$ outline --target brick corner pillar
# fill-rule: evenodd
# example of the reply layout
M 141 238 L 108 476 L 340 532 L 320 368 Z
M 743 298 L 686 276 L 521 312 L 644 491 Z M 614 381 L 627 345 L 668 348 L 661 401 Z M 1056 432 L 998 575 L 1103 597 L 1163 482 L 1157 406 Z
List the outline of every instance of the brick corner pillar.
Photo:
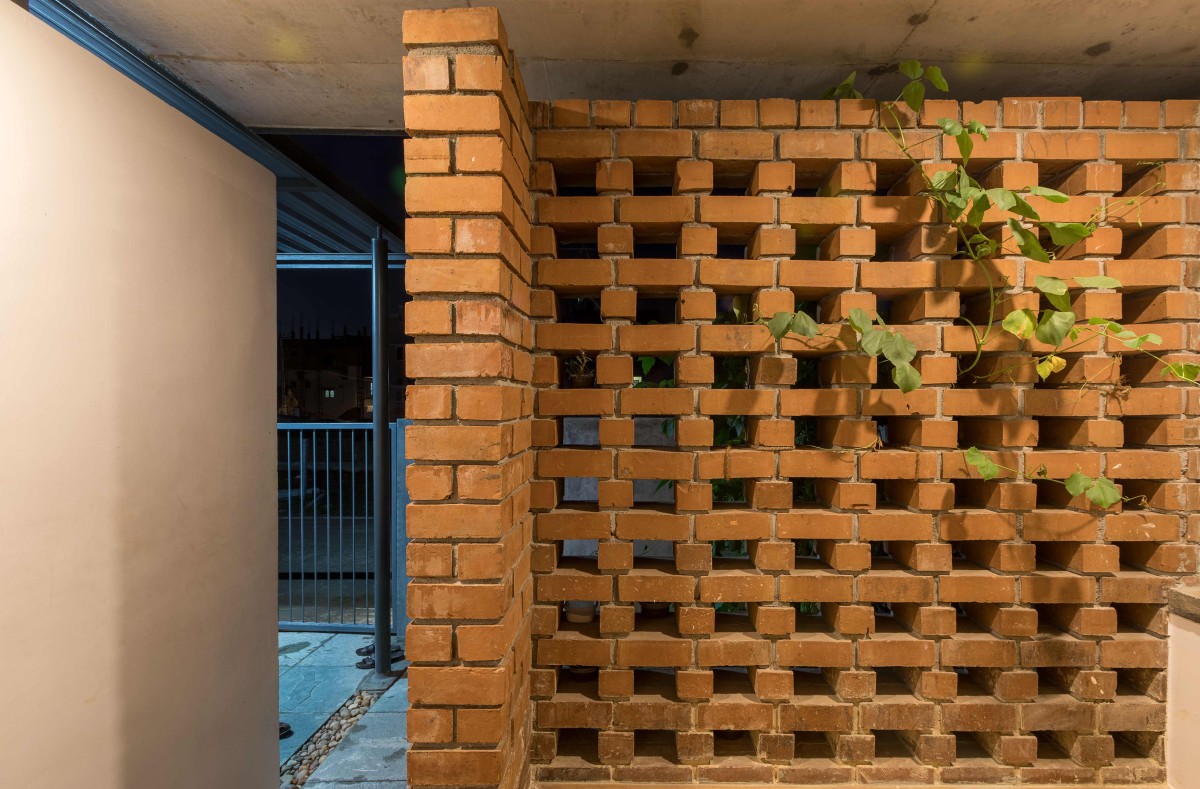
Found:
M 407 632 L 410 690 L 408 776 L 412 786 L 523 786 L 528 783 L 530 714 L 530 489 L 531 343 L 528 179 L 531 141 L 525 92 L 496 9 L 466 9 L 406 11 L 403 18 L 406 144 L 407 288 L 413 299 L 406 312 L 406 332 L 415 339 L 407 355 L 408 395 L 408 485 L 412 503 L 407 509 L 410 625 Z

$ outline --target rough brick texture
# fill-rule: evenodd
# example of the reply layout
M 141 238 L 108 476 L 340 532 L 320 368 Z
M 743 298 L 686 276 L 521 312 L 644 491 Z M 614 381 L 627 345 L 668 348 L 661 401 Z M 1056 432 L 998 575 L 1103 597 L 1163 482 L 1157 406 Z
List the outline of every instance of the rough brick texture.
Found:
M 529 782 L 531 547 L 530 478 L 534 461 L 531 442 L 530 218 L 533 210 L 528 188 L 532 142 L 524 89 L 494 8 L 404 13 L 407 140 L 405 146 L 408 262 L 406 284 L 413 299 L 406 313 L 406 332 L 415 339 L 406 360 L 408 377 L 416 381 L 408 390 L 408 489 L 413 503 L 407 509 L 410 626 L 407 633 L 410 691 L 408 776 L 412 786 L 525 786 Z
M 1041 383 L 1010 336 L 989 343 L 974 376 L 958 373 L 975 349 L 963 317 L 987 321 L 987 275 L 956 255 L 956 237 L 918 194 L 920 181 L 883 130 L 875 101 L 526 101 L 492 10 L 406 13 L 409 226 L 410 417 L 412 684 L 410 780 L 417 786 L 578 782 L 1161 784 L 1164 780 L 1166 588 L 1196 569 L 1200 490 L 1200 391 L 1162 380 L 1159 363 L 1092 340 L 1068 351 L 1066 369 Z M 1008 308 L 1038 305 L 1034 276 L 1115 275 L 1123 291 L 1072 290 L 1080 320 L 1100 314 L 1161 335 L 1163 359 L 1195 361 L 1200 332 L 1200 137 L 1197 101 L 1111 102 L 1020 98 L 978 103 L 934 102 L 905 121 L 929 172 L 957 161 L 934 129 L 937 117 L 977 118 L 995 129 L 970 164 L 985 186 L 1049 185 L 1073 196 L 1065 206 L 1038 202 L 1045 218 L 1077 222 L 1101 211 L 1101 231 L 1050 265 L 1007 256 L 989 263 Z M 802 306 L 827 328 L 858 307 L 878 312 L 916 344 L 925 387 L 904 396 L 877 362 L 855 352 L 849 329 L 779 342 L 744 317 Z M 1104 473 L 1146 504 L 1102 511 L 1036 475 L 1042 466 L 1052 476 Z M 1015 472 L 986 483 L 965 463 L 962 449 L 976 444 Z M 595 386 L 574 389 L 565 362 L 583 352 L 595 362 Z M 1135 213 L 1124 202 L 1147 189 L 1147 161 L 1163 161 L 1162 183 Z M 569 623 L 565 606 L 595 603 L 592 622 Z

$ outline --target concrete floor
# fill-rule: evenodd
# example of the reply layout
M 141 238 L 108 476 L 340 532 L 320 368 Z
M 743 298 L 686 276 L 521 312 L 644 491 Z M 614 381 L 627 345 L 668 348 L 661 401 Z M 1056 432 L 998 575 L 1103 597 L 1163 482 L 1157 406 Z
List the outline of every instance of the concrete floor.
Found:
M 332 789 L 351 785 L 359 789 L 403 789 L 407 786 L 406 759 L 409 745 L 406 736 L 406 712 L 408 708 L 408 678 L 400 678 L 368 711 L 350 731 L 305 784 L 305 789 Z
M 280 632 L 279 640 L 280 719 L 293 727 L 294 735 L 280 742 L 280 761 L 281 765 L 343 704 L 356 692 L 361 682 L 372 673 L 355 668 L 354 663 L 360 659 L 354 650 L 371 642 L 371 636 L 301 632 Z M 359 789 L 403 789 L 406 785 L 408 678 L 399 678 L 350 731 L 305 784 L 306 789 L 330 789 L 351 784 Z M 396 663 L 395 668 L 405 667 L 408 663 Z
M 280 720 L 291 725 L 295 734 L 279 741 L 281 765 L 354 693 L 368 672 L 354 667 L 355 662 L 360 659 L 353 650 L 372 642 L 368 635 L 300 632 L 280 632 L 279 637 L 279 702 Z

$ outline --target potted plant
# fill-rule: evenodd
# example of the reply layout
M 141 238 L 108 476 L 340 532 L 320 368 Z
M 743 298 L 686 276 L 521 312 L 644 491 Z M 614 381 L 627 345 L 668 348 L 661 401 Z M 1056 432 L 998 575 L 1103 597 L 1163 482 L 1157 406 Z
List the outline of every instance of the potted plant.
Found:
M 575 389 L 593 388 L 595 384 L 595 361 L 582 350 L 577 355 L 567 358 L 564 364 L 570 384 L 570 388 Z
M 595 617 L 596 604 L 592 601 L 568 601 L 565 605 L 565 617 L 568 623 L 582 624 L 589 623 L 593 621 Z
M 592 679 L 598 674 L 599 666 L 566 666 L 566 676 L 571 679 L 581 681 L 587 681 Z
M 657 619 L 666 617 L 670 614 L 671 608 L 671 603 L 663 602 L 639 602 L 642 617 L 649 619 Z

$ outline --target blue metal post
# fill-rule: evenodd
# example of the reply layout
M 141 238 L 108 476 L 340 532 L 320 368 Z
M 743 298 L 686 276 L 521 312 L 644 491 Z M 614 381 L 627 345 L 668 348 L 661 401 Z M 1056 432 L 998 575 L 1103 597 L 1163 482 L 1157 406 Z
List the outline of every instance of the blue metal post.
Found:
M 390 571 L 391 549 L 391 445 L 389 425 L 389 349 L 387 328 L 388 316 L 388 245 L 380 230 L 372 243 L 373 305 L 373 377 L 372 381 L 374 474 L 373 478 L 375 547 L 374 568 L 375 612 L 375 671 L 377 675 L 389 675 L 391 670 L 391 592 Z
M 392 480 L 393 488 L 392 501 L 395 509 L 393 513 L 393 541 L 394 545 L 393 578 L 393 621 L 398 642 L 403 647 L 405 643 L 406 627 L 408 622 L 407 609 L 407 587 L 406 554 L 408 542 L 405 524 L 406 507 L 410 503 L 406 482 L 406 470 L 409 463 L 406 459 L 405 440 L 405 428 L 412 423 L 410 419 L 400 418 L 393 424 L 393 469 Z

